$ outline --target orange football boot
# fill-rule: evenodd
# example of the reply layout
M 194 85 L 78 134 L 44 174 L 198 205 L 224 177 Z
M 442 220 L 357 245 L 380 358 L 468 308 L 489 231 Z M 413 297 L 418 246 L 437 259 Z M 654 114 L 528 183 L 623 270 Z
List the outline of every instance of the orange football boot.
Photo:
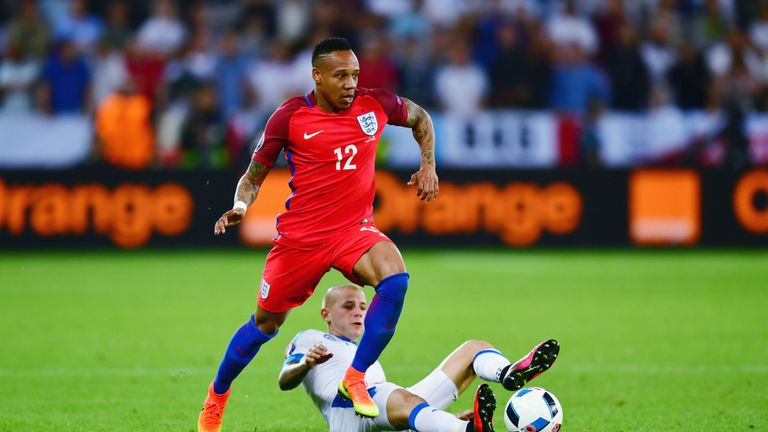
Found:
M 379 415 L 379 409 L 371 397 L 366 386 L 364 378 L 366 373 L 358 371 L 350 366 L 345 375 L 339 384 L 339 390 L 343 395 L 352 400 L 355 412 L 363 416 L 373 418 Z
M 209 387 L 207 396 L 205 400 L 204 405 L 198 417 L 198 432 L 219 432 L 221 429 L 222 420 L 227 401 L 231 391 L 229 388 L 225 394 L 218 394 L 214 392 L 213 382 L 212 381 Z

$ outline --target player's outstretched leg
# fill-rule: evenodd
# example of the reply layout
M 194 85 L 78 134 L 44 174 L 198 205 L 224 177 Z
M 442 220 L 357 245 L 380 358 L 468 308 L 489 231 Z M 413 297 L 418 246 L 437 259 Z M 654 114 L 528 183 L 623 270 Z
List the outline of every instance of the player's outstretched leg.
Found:
M 378 358 L 393 336 L 402 308 L 404 299 L 408 284 L 409 274 L 404 272 L 389 276 L 381 280 L 376 286 L 376 293 L 371 302 L 364 321 L 365 331 L 359 345 L 352 363 L 339 385 L 339 390 L 346 396 L 352 400 L 355 411 L 362 416 L 375 417 L 379 414 L 379 409 L 369 395 L 365 382 L 365 372 Z
M 493 421 L 493 415 L 496 408 L 496 400 L 492 390 L 489 385 L 484 383 L 479 386 L 475 393 L 474 406 L 473 408 L 474 414 L 473 422 L 474 432 L 494 432 Z
M 278 333 L 267 334 L 263 332 L 256 326 L 254 316 L 251 316 L 248 321 L 235 332 L 228 346 L 217 373 L 216 377 L 209 387 L 208 394 L 198 418 L 198 432 L 216 432 L 220 430 L 224 411 L 230 391 L 230 387 L 232 382 L 256 355 L 262 345 L 273 338 Z
M 495 398 L 491 389 L 487 384 L 483 384 L 476 391 L 471 420 L 465 413 L 455 415 L 429 405 L 424 399 L 404 389 L 395 390 L 386 400 L 386 417 L 395 430 L 409 429 L 420 432 L 482 432 L 493 431 L 493 415 L 496 405 Z
M 504 368 L 501 372 L 501 382 L 504 388 L 510 391 L 516 391 L 523 387 L 534 378 L 550 368 L 555 361 L 559 352 L 560 347 L 558 342 L 553 339 L 549 339 L 542 342 L 536 346 L 525 356 L 515 363 Z

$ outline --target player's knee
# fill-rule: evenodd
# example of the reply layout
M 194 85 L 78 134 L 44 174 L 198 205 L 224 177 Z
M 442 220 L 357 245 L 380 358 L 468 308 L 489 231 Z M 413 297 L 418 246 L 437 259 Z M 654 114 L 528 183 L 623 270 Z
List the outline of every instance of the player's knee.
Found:
M 488 342 L 483 340 L 473 339 L 465 341 L 465 345 L 472 351 L 477 352 L 488 349 L 492 349 L 494 347 Z
M 403 389 L 398 389 L 391 394 L 387 401 L 387 415 L 391 424 L 399 429 L 409 427 L 409 417 L 414 408 L 423 403 L 426 403 L 424 399 L 410 392 Z
M 270 335 L 275 334 L 287 318 L 288 312 L 275 313 L 266 311 L 259 306 L 253 316 L 254 323 L 259 330 L 264 333 Z
M 489 342 L 482 340 L 471 339 L 466 341 L 461 347 L 461 351 L 464 357 L 465 357 L 471 362 L 478 353 L 484 350 L 493 349 L 493 346 Z
M 278 330 L 282 323 L 281 320 L 270 317 L 259 317 L 257 316 L 254 320 L 256 327 L 263 333 L 269 335 L 275 334 Z
M 396 299 L 403 299 L 407 291 L 408 285 L 409 274 L 405 272 L 401 272 L 384 278 L 377 286 L 376 292 L 380 295 L 384 297 Z

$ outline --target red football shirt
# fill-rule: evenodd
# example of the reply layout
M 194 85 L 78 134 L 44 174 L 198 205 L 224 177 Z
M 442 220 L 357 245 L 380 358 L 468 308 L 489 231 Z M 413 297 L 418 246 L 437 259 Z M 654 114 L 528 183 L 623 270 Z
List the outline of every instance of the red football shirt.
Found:
M 388 90 L 358 88 L 352 104 L 347 110 L 336 113 L 326 113 L 317 107 L 314 91 L 303 97 L 291 98 L 275 111 L 266 124 L 265 130 L 253 154 L 252 159 L 272 168 L 279 154 L 283 150 L 292 175 L 289 185 L 292 191 L 285 204 L 286 211 L 277 216 L 277 230 L 280 236 L 288 240 L 306 244 L 317 244 L 328 240 L 335 234 L 358 224 L 364 219 L 372 219 L 375 190 L 375 161 L 377 145 L 385 124 L 405 125 L 407 118 L 407 108 L 400 98 Z

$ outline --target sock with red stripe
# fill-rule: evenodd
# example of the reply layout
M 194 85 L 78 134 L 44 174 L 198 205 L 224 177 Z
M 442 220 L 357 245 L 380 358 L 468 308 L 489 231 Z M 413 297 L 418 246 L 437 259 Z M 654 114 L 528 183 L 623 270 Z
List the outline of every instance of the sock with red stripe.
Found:
M 235 332 L 228 346 L 220 365 L 215 379 L 213 385 L 215 393 L 222 394 L 229 390 L 232 382 L 256 355 L 262 345 L 272 339 L 278 332 L 271 334 L 264 334 L 255 324 L 254 318 L 252 315 L 248 321 Z

